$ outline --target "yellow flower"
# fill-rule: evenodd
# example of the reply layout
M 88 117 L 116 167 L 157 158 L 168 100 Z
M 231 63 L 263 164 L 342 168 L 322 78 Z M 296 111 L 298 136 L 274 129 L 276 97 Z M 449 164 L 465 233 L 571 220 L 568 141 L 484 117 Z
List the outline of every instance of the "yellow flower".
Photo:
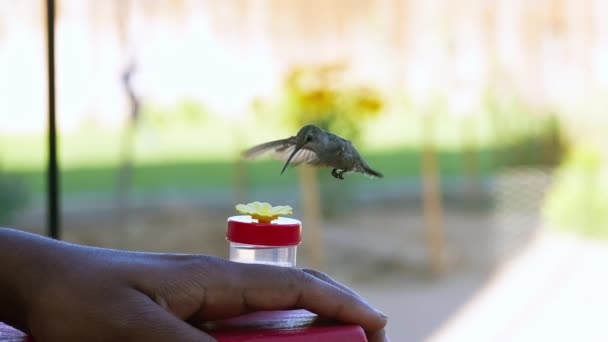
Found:
M 276 206 L 274 207 L 268 203 L 262 203 L 258 201 L 247 204 L 240 204 L 236 205 L 236 210 L 241 213 L 246 215 L 250 215 L 253 219 L 257 219 L 261 223 L 269 223 L 273 220 L 277 219 L 279 216 L 283 216 L 292 214 L 292 208 L 289 206 Z

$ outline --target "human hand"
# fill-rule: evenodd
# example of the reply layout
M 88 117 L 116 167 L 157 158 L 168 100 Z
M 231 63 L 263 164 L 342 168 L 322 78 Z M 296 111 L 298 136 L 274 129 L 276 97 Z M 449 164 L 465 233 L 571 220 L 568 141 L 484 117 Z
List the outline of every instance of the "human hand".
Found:
M 43 275 L 33 287 L 25 287 L 28 299 L 24 327 L 38 342 L 106 340 L 125 341 L 213 341 L 214 339 L 195 327 L 204 321 L 221 319 L 260 310 L 306 309 L 321 316 L 362 326 L 371 341 L 384 341 L 385 318 L 354 292 L 322 273 L 312 270 L 278 267 L 274 266 L 242 264 L 204 255 L 185 255 L 130 252 L 87 247 L 53 242 L 50 254 L 41 263 Z

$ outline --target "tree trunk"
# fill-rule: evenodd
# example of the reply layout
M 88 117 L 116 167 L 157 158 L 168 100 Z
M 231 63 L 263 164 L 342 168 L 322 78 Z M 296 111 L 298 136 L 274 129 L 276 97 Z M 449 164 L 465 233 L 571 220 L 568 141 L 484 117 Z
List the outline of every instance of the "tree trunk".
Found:
M 246 161 L 245 161 L 240 154 L 236 156 L 235 166 L 234 189 L 235 203 L 245 203 L 247 196 L 248 174 L 248 170 Z M 240 128 L 236 135 L 236 143 L 240 151 L 244 145 L 243 139 L 243 135 Z
M 129 114 L 127 118 L 121 143 L 120 152 L 120 164 L 117 177 L 116 188 L 116 210 L 117 226 L 126 229 L 128 223 L 129 201 L 129 194 L 131 186 L 135 137 L 136 133 L 137 123 L 140 112 L 140 105 L 131 83 L 131 79 L 135 70 L 135 62 L 130 62 L 125 68 L 122 75 L 122 81 L 125 92 L 129 101 Z M 126 51 L 128 47 L 128 21 L 130 14 L 130 2 L 126 1 L 118 1 L 116 4 L 116 18 L 117 32 L 122 49 Z
M 426 238 L 431 270 L 436 274 L 441 274 L 444 270 L 444 250 L 445 244 L 443 226 L 443 211 L 441 199 L 440 177 L 438 167 L 434 134 L 434 118 L 431 114 L 423 116 L 423 144 L 422 167 L 423 193 L 423 207 L 426 229 Z
M 131 186 L 133 163 L 134 145 L 136 129 L 134 121 L 129 120 L 124 130 L 123 137 L 121 142 L 120 157 L 120 164 L 117 178 L 116 189 L 116 210 L 117 226 L 126 229 L 128 225 L 129 197 Z
M 320 201 L 319 184 L 317 176 L 317 170 L 312 167 L 305 165 L 299 166 L 300 174 L 300 183 L 301 199 L 303 214 L 303 228 L 304 242 L 310 258 L 310 263 L 311 267 L 325 272 L 327 267 L 325 252 L 325 246 L 323 238 L 323 232 Z
M 475 117 L 469 116 L 464 119 L 461 132 L 463 141 L 462 154 L 464 181 L 464 196 L 466 201 L 471 204 L 474 205 L 478 203 L 480 193 L 479 184 L 479 158 L 478 156 L 475 135 Z

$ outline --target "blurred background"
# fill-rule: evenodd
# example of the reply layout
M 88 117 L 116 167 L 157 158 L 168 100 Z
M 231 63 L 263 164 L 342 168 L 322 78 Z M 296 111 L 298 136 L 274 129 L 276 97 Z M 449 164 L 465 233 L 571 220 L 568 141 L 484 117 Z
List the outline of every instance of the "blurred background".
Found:
M 173 0 L 58 0 L 56 21 L 56 71 L 62 239 L 83 244 L 133 250 L 211 254 L 227 258 L 226 223 L 236 204 L 257 200 L 294 207 L 294 217 L 303 220 L 304 243 L 299 248 L 298 265 L 321 269 L 360 292 L 390 317 L 388 332 L 395 341 L 607 340 L 600 312 L 607 307 L 608 221 L 608 0 L 429 0 L 306 0 Z M 0 226 L 46 233 L 47 91 L 45 12 L 44 0 L 0 1 Z M 239 159 L 239 152 L 255 144 L 294 135 L 306 123 L 314 123 L 353 141 L 372 167 L 386 174 L 378 181 L 354 173 L 341 182 L 331 177 L 329 169 L 292 168 L 280 177 L 281 162 L 266 159 L 249 163 Z

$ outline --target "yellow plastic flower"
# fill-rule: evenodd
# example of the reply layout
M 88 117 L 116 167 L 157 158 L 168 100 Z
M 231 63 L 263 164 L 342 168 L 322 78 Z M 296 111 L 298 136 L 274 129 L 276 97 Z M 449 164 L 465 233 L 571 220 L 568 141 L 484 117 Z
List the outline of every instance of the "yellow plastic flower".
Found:
M 262 203 L 258 201 L 247 204 L 240 204 L 236 205 L 236 210 L 241 213 L 246 215 L 250 215 L 253 219 L 257 219 L 261 223 L 269 223 L 273 220 L 277 219 L 279 216 L 283 216 L 292 214 L 292 208 L 289 206 L 276 206 L 274 207 L 268 203 Z

